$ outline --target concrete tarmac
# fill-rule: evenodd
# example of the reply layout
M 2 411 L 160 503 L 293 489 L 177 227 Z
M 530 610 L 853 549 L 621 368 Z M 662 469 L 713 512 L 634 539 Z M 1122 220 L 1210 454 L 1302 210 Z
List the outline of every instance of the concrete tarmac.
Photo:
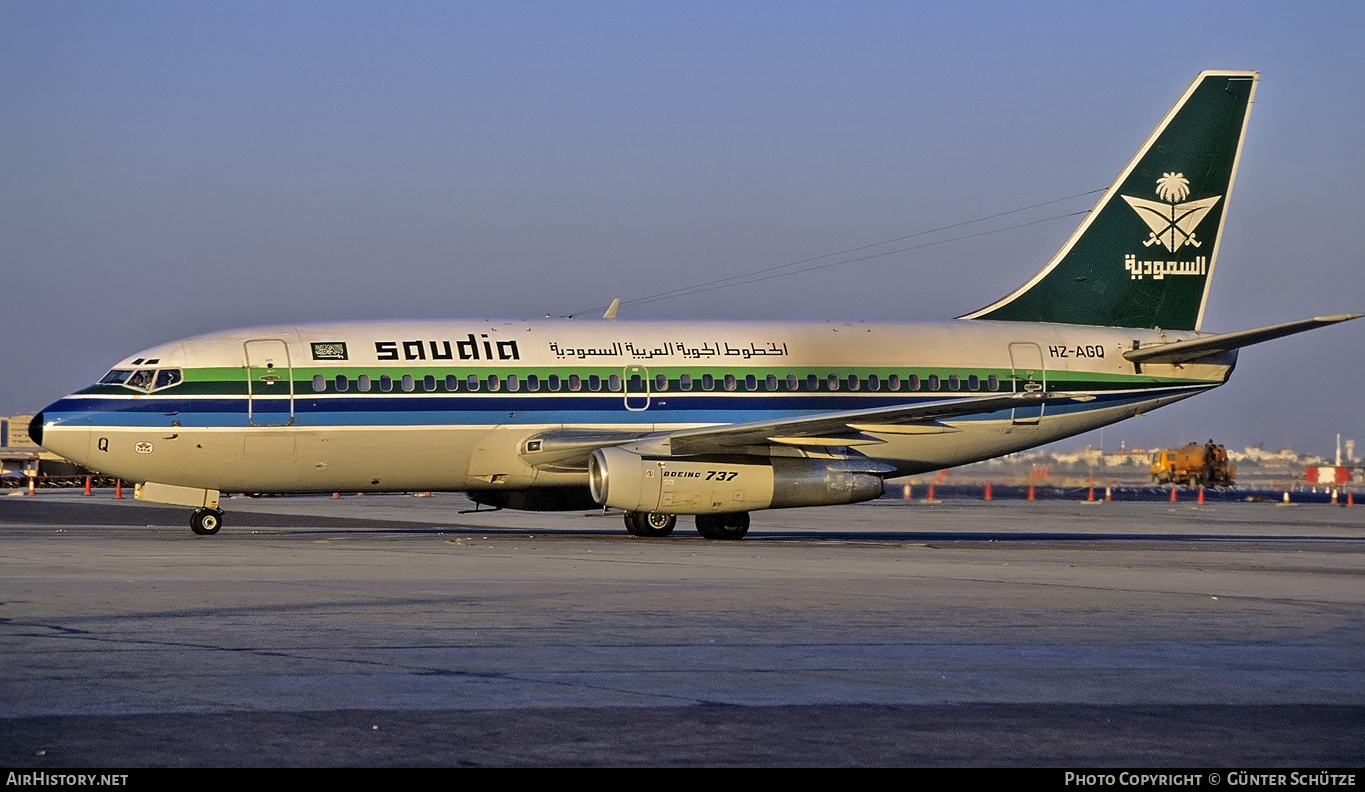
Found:
M 823 765 L 1330 767 L 1362 765 L 1365 743 L 1365 509 L 1254 503 L 900 502 L 754 513 L 750 536 L 741 542 L 704 541 L 685 517 L 667 540 L 628 537 L 618 515 L 459 512 L 472 506 L 462 495 L 230 499 L 219 536 L 191 535 L 187 510 L 45 491 L 34 497 L 0 497 L 0 647 L 0 765 L 25 768 L 194 766 Z

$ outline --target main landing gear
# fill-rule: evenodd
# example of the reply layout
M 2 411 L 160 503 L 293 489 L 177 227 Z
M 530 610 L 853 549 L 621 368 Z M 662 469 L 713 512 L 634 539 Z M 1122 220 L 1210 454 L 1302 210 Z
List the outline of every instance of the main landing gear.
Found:
M 624 521 L 628 533 L 634 536 L 655 538 L 670 536 L 676 525 L 677 519 L 676 515 L 650 512 L 625 512 Z
M 697 515 L 695 519 L 698 532 L 706 539 L 719 540 L 738 540 L 746 535 L 750 524 L 749 513 L 740 513 Z M 648 512 L 625 512 L 624 519 L 627 531 L 634 536 L 654 538 L 670 536 L 676 526 L 677 515 Z
M 195 510 L 191 518 L 190 525 L 193 532 L 198 535 L 212 535 L 218 533 L 222 526 L 223 513 L 220 509 L 202 508 Z
M 715 540 L 738 540 L 743 538 L 749 529 L 750 521 L 748 512 L 722 514 L 700 514 L 696 516 L 696 527 L 699 533 L 705 538 Z

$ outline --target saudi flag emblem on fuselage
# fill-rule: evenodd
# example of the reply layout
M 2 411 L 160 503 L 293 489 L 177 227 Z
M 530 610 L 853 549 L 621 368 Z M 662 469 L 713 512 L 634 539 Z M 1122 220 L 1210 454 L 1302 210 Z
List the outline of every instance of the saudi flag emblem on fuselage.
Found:
M 1189 181 L 1180 173 L 1166 172 L 1157 182 L 1156 192 L 1165 202 L 1146 200 L 1125 195 L 1121 196 L 1147 225 L 1150 230 L 1149 238 L 1143 243 L 1146 248 L 1159 244 L 1173 254 L 1186 244 L 1197 249 L 1203 245 L 1195 236 L 1196 228 L 1223 196 L 1217 196 L 1181 203 L 1189 194 Z M 1207 270 L 1204 256 L 1200 256 L 1191 262 L 1159 261 L 1138 261 L 1135 255 L 1125 256 L 1125 267 L 1135 280 L 1149 275 L 1156 279 L 1161 279 L 1168 275 L 1204 275 Z

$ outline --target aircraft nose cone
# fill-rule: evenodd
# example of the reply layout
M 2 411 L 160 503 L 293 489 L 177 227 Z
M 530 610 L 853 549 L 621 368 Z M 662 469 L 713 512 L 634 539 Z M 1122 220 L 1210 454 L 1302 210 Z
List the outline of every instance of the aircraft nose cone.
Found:
M 33 417 L 28 426 L 28 432 L 29 436 L 34 443 L 41 446 L 43 441 L 42 439 L 43 431 L 44 415 L 41 411 Z

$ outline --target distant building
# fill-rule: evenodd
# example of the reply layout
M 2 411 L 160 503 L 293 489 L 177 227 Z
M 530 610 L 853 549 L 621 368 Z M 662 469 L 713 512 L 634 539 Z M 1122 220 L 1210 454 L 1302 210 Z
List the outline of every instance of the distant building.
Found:
M 8 418 L 0 418 L 0 447 L 15 448 L 38 448 L 28 434 L 28 426 L 33 417 L 32 415 L 19 415 Z
M 33 415 L 18 415 L 0 419 L 0 476 L 10 477 L 26 477 L 30 472 L 42 476 L 63 476 L 86 475 L 86 469 L 38 446 L 29 435 L 28 427 Z M 13 485 L 12 478 L 8 484 Z

